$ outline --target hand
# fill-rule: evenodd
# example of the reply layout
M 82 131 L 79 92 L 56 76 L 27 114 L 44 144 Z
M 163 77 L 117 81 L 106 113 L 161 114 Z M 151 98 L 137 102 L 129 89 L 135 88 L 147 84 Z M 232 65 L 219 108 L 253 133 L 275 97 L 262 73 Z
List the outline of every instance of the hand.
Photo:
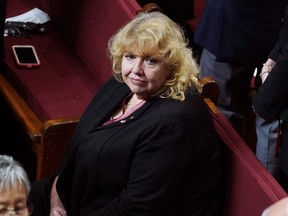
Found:
M 49 216 L 67 216 L 67 214 L 65 210 L 60 208 L 56 208 L 50 212 Z
M 263 84 L 264 82 L 268 76 L 270 72 L 267 72 L 264 66 L 261 71 L 261 73 L 260 77 Z
M 262 216 L 288 216 L 288 198 L 286 197 L 273 204 L 265 210 L 262 214 Z
M 269 59 L 265 62 L 267 63 L 264 63 L 262 68 L 261 70 L 260 77 L 263 84 L 264 82 L 268 76 L 270 72 L 271 72 L 273 68 L 276 63 L 274 60 L 270 59 Z
M 50 212 L 49 216 L 67 216 L 67 213 L 64 207 L 58 194 L 56 189 L 56 185 L 58 178 L 58 176 L 57 176 L 54 181 L 51 191 L 50 196 Z

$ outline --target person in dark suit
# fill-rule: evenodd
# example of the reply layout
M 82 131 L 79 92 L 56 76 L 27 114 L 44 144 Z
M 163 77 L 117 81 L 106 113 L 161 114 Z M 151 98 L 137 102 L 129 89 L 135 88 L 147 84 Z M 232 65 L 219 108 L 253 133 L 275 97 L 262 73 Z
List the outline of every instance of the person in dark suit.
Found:
M 250 105 L 249 96 L 251 80 L 256 67 L 260 72 L 263 63 L 266 59 L 268 54 L 274 45 L 276 43 L 281 25 L 280 21 L 284 12 L 284 8 L 288 2 L 287 0 L 281 0 L 277 1 L 269 0 L 207 0 L 199 23 L 196 29 L 194 37 L 195 43 L 199 44 L 204 49 L 200 58 L 200 77 L 212 76 L 217 83 L 220 89 L 219 99 L 217 105 L 219 109 L 227 118 L 244 139 L 246 132 L 243 123 L 247 108 Z M 275 155 L 276 131 L 278 126 L 278 122 L 268 123 L 260 118 L 256 118 L 257 141 L 256 146 L 256 155 L 273 176 L 277 178 L 279 174 L 279 160 Z M 261 83 L 257 75 L 256 84 L 256 90 Z
M 31 199 L 34 204 L 34 215 L 76 215 L 119 216 L 124 215 L 167 216 L 218 215 L 220 207 L 221 184 L 222 168 L 219 148 L 212 121 L 208 109 L 199 92 L 198 73 L 198 68 L 185 41 L 183 32 L 179 26 L 165 15 L 159 12 L 142 13 L 122 28 L 110 39 L 108 46 L 113 62 L 113 78 L 106 83 L 96 95 L 81 118 L 71 143 L 69 152 L 55 178 L 51 179 L 52 184 L 45 187 L 46 195 L 39 198 L 40 182 L 33 184 Z M 47 197 L 46 204 L 42 202 L 43 197 Z
M 231 122 L 236 129 L 240 131 L 239 127 L 244 112 L 250 85 L 250 81 L 253 75 L 254 69 L 258 67 L 261 68 L 265 60 L 267 55 L 277 41 L 278 33 L 281 27 L 279 21 L 282 17 L 287 0 L 281 0 L 277 1 L 269 0 L 207 0 L 199 23 L 195 32 L 195 42 L 204 48 L 200 61 L 201 72 L 199 76 L 211 76 L 215 78 L 220 88 L 220 94 L 218 104 L 220 109 Z
M 269 55 L 269 57 L 265 64 L 263 69 L 260 75 L 262 77 L 263 83 L 257 92 L 252 102 L 255 111 L 259 116 L 268 121 L 279 120 L 281 121 L 280 152 L 280 177 L 279 182 L 288 193 L 288 45 L 288 5 L 285 10 L 285 14 L 281 24 L 283 24 L 279 35 L 279 39 L 276 45 Z

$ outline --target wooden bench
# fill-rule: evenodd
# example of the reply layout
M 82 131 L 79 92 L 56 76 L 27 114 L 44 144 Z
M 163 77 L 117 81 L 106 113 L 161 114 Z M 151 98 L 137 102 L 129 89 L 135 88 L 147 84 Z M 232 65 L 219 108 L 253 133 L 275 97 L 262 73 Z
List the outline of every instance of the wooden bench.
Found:
M 91 0 L 81 8 L 75 6 L 82 5 L 82 0 L 71 1 L 65 0 L 42 0 L 38 2 L 31 0 L 8 0 L 7 16 L 13 16 L 24 12 L 36 6 L 45 11 L 51 16 L 52 20 L 48 27 L 48 33 L 30 38 L 5 38 L 6 66 L 1 68 L 0 81 L 0 90 L 1 94 L 26 132 L 31 142 L 31 146 L 37 157 L 37 179 L 48 177 L 59 163 L 81 115 L 90 100 L 100 86 L 110 75 L 110 62 L 105 55 L 106 43 L 109 37 L 123 24 L 134 16 L 139 7 L 134 1 L 126 0 L 127 1 L 98 0 L 95 6 Z M 223 162 L 225 169 L 223 214 L 225 216 L 251 216 L 260 215 L 263 209 L 269 205 L 286 196 L 285 192 L 270 174 L 262 165 L 251 150 L 215 106 L 219 91 L 213 79 L 207 77 L 201 81 L 203 88 L 203 96 L 211 112 L 224 155 Z M 16 68 L 10 52 L 10 45 L 17 44 L 31 44 L 35 46 L 42 61 L 42 67 L 36 70 L 25 70 Z M 112 21 L 113 26 L 106 26 Z
M 5 53 L 5 65 L 1 67 L 0 78 L 0 88 L 1 96 L 9 106 L 11 110 L 25 131 L 30 140 L 30 145 L 37 157 L 37 168 L 35 180 L 50 176 L 58 165 L 77 124 L 79 119 L 90 101 L 99 88 L 111 75 L 111 64 L 106 49 L 108 40 L 120 27 L 133 18 L 140 7 L 134 0 L 89 0 L 85 1 L 79 0 L 8 0 L 7 4 L 6 17 L 12 17 L 28 11 L 36 7 L 49 14 L 51 20 L 47 25 L 47 33 L 40 35 L 33 35 L 29 38 L 25 37 L 4 37 Z M 34 69 L 23 69 L 17 68 L 12 57 L 11 48 L 13 44 L 30 44 L 35 46 L 42 64 L 40 68 Z
M 260 215 L 265 208 L 288 195 L 274 178 L 267 170 L 258 159 L 249 145 L 243 140 L 223 114 L 219 111 L 215 104 L 219 94 L 219 89 L 212 77 L 206 77 L 201 80 L 203 90 L 202 94 L 206 103 L 210 109 L 210 113 L 213 119 L 218 139 L 221 145 L 223 156 L 224 177 L 223 182 L 223 216 L 253 216 Z
M 287 196 L 286 192 L 283 189 L 270 173 L 266 169 L 257 158 L 249 146 L 244 141 L 225 117 L 216 107 L 214 103 L 208 98 L 204 98 L 210 110 L 218 136 L 219 141 L 221 144 L 223 155 L 223 165 L 225 172 L 225 178 L 223 181 L 224 188 L 223 195 L 223 216 L 251 216 L 260 215 L 264 209 L 282 198 Z

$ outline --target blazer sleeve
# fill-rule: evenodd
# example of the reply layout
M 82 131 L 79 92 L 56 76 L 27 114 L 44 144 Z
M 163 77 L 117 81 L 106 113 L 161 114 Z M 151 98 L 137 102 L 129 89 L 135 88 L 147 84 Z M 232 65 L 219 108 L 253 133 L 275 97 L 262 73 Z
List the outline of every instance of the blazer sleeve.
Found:
M 277 43 L 276 45 L 272 50 L 268 56 L 269 58 L 275 61 L 277 61 L 278 58 L 280 53 L 279 54 L 278 48 L 279 50 L 279 44 Z
M 283 47 L 274 67 L 265 81 L 262 85 L 258 90 L 255 96 L 252 101 L 252 103 L 254 110 L 258 115 L 266 120 L 273 120 L 278 119 L 283 111 L 287 108 L 288 100 L 287 101 L 288 93 L 288 43 L 286 43 L 285 47 Z

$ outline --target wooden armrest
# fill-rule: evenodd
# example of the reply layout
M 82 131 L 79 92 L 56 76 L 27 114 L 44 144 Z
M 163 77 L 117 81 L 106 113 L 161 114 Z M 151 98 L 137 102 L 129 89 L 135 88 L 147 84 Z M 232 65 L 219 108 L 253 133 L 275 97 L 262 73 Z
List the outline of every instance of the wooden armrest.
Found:
M 156 3 L 152 2 L 150 3 L 148 3 L 143 6 L 141 10 L 137 10 L 136 13 L 136 14 L 143 13 L 158 11 L 161 12 L 163 11 L 162 8 L 159 7 Z
M 49 177 L 58 166 L 62 158 L 70 140 L 78 123 L 80 117 L 47 120 L 46 122 L 42 122 L 31 108 L 4 77 L 0 73 L 0 91 L 4 99 L 8 104 L 17 119 L 23 127 L 23 128 L 31 140 L 30 146 L 37 157 L 36 174 L 36 179 L 39 179 Z
M 43 136 L 41 148 L 41 153 L 42 157 L 38 158 L 39 161 L 37 167 L 38 172 L 37 173 L 36 179 L 39 179 L 49 177 L 55 170 L 59 165 L 67 149 L 69 143 L 74 133 L 74 131 L 78 123 L 80 117 L 74 117 L 76 118 L 62 119 L 55 119 L 49 120 L 44 123 L 43 130 Z
M 0 74 L 0 89 L 1 93 L 5 99 L 9 104 L 9 105 L 15 114 L 16 112 L 18 118 L 24 126 L 25 129 L 30 138 L 35 142 L 39 143 L 40 141 L 42 127 L 43 123 L 42 122 L 31 109 L 27 104 L 19 95 L 16 91 L 3 76 L 4 75 Z
M 200 82 L 202 89 L 202 93 L 203 98 L 209 98 L 216 106 L 219 96 L 219 87 L 218 85 L 212 77 L 208 76 L 206 77 L 204 77 L 198 81 Z
M 261 215 L 261 213 L 266 207 L 279 200 L 287 196 L 287 194 L 275 179 L 261 163 L 254 153 L 236 131 L 224 115 L 220 112 L 209 98 L 204 98 L 205 101 L 210 109 L 210 113 L 214 123 L 222 152 L 222 161 L 225 175 L 223 179 L 223 216 L 250 216 Z

